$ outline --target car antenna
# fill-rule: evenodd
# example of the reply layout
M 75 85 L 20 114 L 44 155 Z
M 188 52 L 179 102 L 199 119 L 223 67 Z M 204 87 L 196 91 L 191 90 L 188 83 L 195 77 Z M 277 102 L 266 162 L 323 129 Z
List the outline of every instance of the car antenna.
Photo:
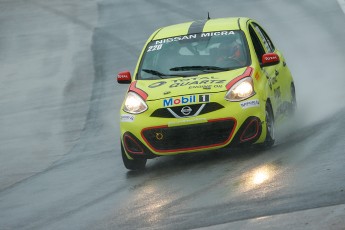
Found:
M 210 16 L 209 11 L 208 14 L 207 20 L 211 19 Z

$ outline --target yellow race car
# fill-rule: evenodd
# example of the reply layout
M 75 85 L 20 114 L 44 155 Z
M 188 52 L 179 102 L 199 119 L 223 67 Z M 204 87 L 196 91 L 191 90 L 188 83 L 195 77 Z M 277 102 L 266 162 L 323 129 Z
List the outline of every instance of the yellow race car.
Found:
M 283 55 L 275 46 L 263 28 L 254 20 L 247 18 L 220 18 L 184 23 L 160 28 L 151 35 L 141 53 L 133 77 L 128 71 L 120 72 L 117 77 L 118 84 L 130 84 L 121 109 L 120 116 L 121 146 L 123 162 L 126 168 L 132 170 L 144 169 L 147 159 L 161 156 L 201 151 L 252 144 L 259 145 L 265 147 L 271 147 L 275 141 L 275 124 L 285 116 L 293 113 L 296 107 L 295 87 L 294 82 Z

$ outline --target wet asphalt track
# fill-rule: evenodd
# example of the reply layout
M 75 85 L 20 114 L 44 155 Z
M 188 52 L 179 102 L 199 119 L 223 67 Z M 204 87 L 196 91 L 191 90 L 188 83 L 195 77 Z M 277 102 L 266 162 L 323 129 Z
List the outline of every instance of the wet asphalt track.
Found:
M 0 93 L 0 229 L 135 229 L 139 228 L 168 229 L 185 229 L 212 226 L 226 229 L 239 221 L 249 220 L 249 224 L 240 225 L 242 229 L 250 229 L 272 216 L 324 208 L 323 220 L 317 219 L 310 223 L 308 219 L 295 223 L 283 222 L 274 226 L 295 229 L 345 229 L 345 170 L 345 89 L 345 16 L 336 0 L 253 0 L 215 1 L 79 1 L 58 0 L 51 3 L 41 0 L 31 1 L 0 1 L 0 58 L 1 64 Z M 118 123 L 118 113 L 126 87 L 115 83 L 116 73 L 123 70 L 133 70 L 140 51 L 147 37 L 158 27 L 181 22 L 206 18 L 208 10 L 212 17 L 245 16 L 257 19 L 269 33 L 278 48 L 282 50 L 294 76 L 297 90 L 299 110 L 295 118 L 280 129 L 278 143 L 270 150 L 260 152 L 248 149 L 151 159 L 143 173 L 129 172 L 123 167 L 120 153 Z

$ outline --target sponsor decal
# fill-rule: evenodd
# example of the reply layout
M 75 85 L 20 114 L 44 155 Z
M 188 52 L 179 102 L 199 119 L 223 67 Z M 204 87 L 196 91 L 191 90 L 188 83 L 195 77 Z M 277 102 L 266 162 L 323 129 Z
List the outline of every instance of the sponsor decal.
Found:
M 233 35 L 235 34 L 234 31 L 218 31 L 216 32 L 205 32 L 201 33 L 201 35 L 199 36 L 204 37 L 220 36 Z
M 195 95 L 187 95 L 189 96 L 185 96 L 174 98 L 168 98 L 163 100 L 163 107 L 166 107 L 178 105 L 182 105 L 196 103 L 201 102 L 203 103 L 210 102 L 210 95 L 199 95 L 198 97 Z
M 163 85 L 167 83 L 168 82 L 163 81 L 159 81 L 161 82 L 157 82 L 152 84 L 147 87 L 151 88 L 155 88 Z
M 245 109 L 253 107 L 259 107 L 260 105 L 260 103 L 258 99 L 254 100 L 250 100 L 242 102 L 240 104 L 243 110 L 244 109 Z
M 208 84 L 222 84 L 226 82 L 226 80 L 194 80 L 196 81 L 179 82 L 173 83 L 174 84 L 170 85 L 170 88 L 172 88 L 184 86 L 191 86 L 189 87 L 190 89 L 195 88 L 204 88 L 204 85 L 208 85 L 210 87 L 212 86 Z M 194 87 L 196 86 L 202 86 L 200 87 Z
M 210 95 L 199 95 L 199 102 L 209 102 L 210 100 Z
M 172 98 L 164 99 L 163 102 L 163 106 L 166 107 L 174 105 L 188 104 L 195 103 L 196 101 L 196 97 L 195 95 L 192 95 L 188 96 L 184 96 L 176 98 Z
M 180 79 L 175 79 L 171 85 L 169 85 L 170 88 L 174 88 L 178 87 L 189 86 L 188 88 L 190 89 L 199 88 L 206 88 L 211 89 L 209 88 L 214 87 L 221 88 L 226 82 L 226 80 L 218 79 L 216 77 L 210 76 L 212 77 L 195 77 Z
M 135 116 L 133 115 L 121 115 L 120 117 L 120 121 L 123 122 L 134 122 Z
M 273 56 L 265 55 L 264 58 L 265 61 L 278 61 L 278 59 L 279 61 L 278 56 Z
M 189 35 L 179 36 L 168 38 L 163 39 L 155 41 L 155 44 L 157 45 L 173 42 L 186 40 L 195 39 L 199 36 L 196 34 L 191 34 Z
M 258 72 L 255 74 L 255 79 L 259 81 L 260 80 L 260 76 Z
M 206 123 L 207 121 L 207 119 L 205 118 L 196 118 L 192 119 L 180 119 L 177 121 L 168 122 L 168 127 L 172 127 L 177 126 L 193 124 Z
M 217 88 L 221 88 L 224 86 L 222 85 L 226 83 L 226 80 L 219 79 L 215 77 L 211 76 L 212 77 L 195 77 L 180 79 L 176 79 L 172 80 L 172 83 L 170 83 L 169 88 L 174 88 L 178 87 L 189 86 L 188 88 L 191 89 L 199 88 L 206 89 L 211 89 L 212 87 Z M 162 86 L 168 83 L 165 81 L 160 81 L 149 85 L 148 87 L 150 88 L 154 88 Z
M 161 46 L 158 45 L 169 43 L 172 42 L 195 39 L 200 38 L 207 38 L 215 36 L 224 36 L 235 35 L 235 32 L 233 31 L 218 31 L 216 32 L 203 32 L 199 34 L 190 34 L 182 36 L 179 36 L 157 40 L 155 42 L 155 46 L 157 47 L 152 46 L 152 49 L 154 50 L 150 50 L 151 45 L 147 51 L 148 52 L 156 50 L 161 49 Z M 155 49 L 153 48 L 157 48 Z

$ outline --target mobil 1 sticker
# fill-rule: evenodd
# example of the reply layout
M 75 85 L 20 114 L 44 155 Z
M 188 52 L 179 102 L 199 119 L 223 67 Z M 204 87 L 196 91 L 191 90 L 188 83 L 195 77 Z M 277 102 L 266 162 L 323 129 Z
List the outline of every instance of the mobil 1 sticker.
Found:
M 210 95 L 199 95 L 199 102 L 209 102 L 210 100 Z
M 179 97 L 173 98 L 167 98 L 163 100 L 163 107 L 166 107 L 183 105 L 197 103 L 206 103 L 210 102 L 210 95 L 206 94 L 204 95 L 191 95 Z

